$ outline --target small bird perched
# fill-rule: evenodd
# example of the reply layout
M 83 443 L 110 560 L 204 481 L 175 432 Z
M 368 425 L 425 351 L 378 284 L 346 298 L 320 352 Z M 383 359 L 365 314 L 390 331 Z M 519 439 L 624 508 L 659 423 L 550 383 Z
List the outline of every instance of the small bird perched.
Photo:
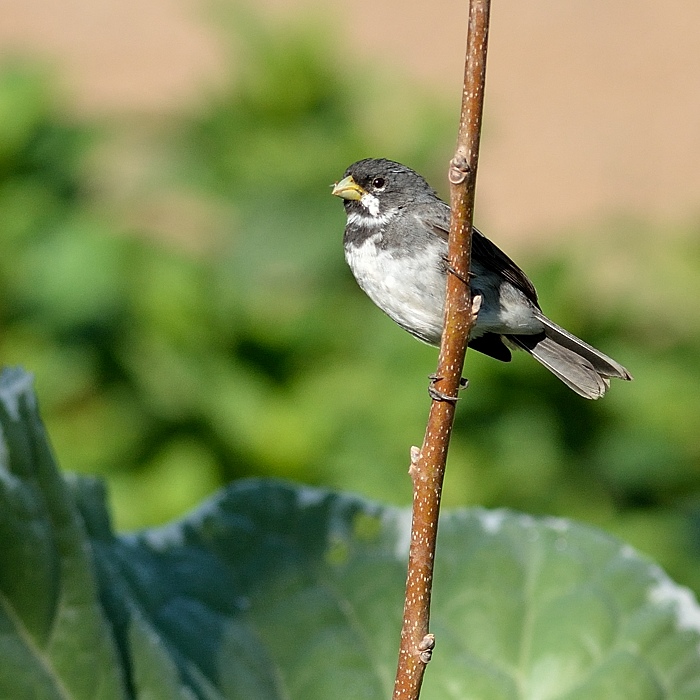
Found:
M 444 319 L 450 208 L 418 173 L 399 163 L 384 159 L 364 159 L 353 164 L 345 171 L 343 179 L 334 185 L 332 194 L 342 198 L 347 216 L 344 238 L 345 257 L 359 285 L 376 305 L 409 333 L 431 345 L 440 345 Z M 481 296 L 477 318 L 470 336 L 469 347 L 502 361 L 511 361 L 511 349 L 524 349 L 574 391 L 585 398 L 596 399 L 604 395 L 612 378 L 631 380 L 631 375 L 623 366 L 554 323 L 542 313 L 534 286 L 522 270 L 494 244 L 474 227 L 473 231 L 470 287 L 475 300 Z

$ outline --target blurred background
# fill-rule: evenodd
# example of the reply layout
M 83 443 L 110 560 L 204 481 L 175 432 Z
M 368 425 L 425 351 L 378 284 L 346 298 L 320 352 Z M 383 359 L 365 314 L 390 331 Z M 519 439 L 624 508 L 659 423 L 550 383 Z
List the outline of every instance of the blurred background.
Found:
M 442 194 L 457 127 L 466 25 L 466 3 L 359 0 L 337 11 L 309 0 L 259 0 L 254 4 L 208 0 L 4 0 L 0 37 L 0 363 L 22 365 L 34 372 L 43 415 L 63 469 L 107 478 L 116 527 L 130 529 L 174 518 L 232 479 L 251 475 L 277 477 L 351 491 L 392 504 L 410 503 L 409 446 L 421 442 L 428 409 L 427 378 L 437 355 L 392 324 L 358 290 L 342 258 L 343 207 L 328 188 L 352 161 L 372 155 L 397 159 L 423 172 Z M 635 382 L 615 382 L 605 400 L 586 403 L 526 356 L 505 365 L 469 352 L 466 373 L 472 384 L 459 407 L 445 490 L 445 506 L 480 505 L 567 516 L 603 527 L 657 559 L 673 577 L 700 592 L 700 220 L 700 52 L 696 49 L 700 6 L 692 0 L 605 2 L 598 0 L 496 0 L 493 5 L 485 122 L 477 200 L 477 225 L 524 266 L 538 287 L 545 313 L 629 367 Z

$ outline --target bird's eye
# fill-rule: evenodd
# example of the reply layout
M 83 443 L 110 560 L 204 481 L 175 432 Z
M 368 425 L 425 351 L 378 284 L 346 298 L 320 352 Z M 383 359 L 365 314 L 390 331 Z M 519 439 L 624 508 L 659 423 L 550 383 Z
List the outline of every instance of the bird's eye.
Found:
M 373 179 L 372 184 L 373 188 L 378 189 L 383 189 L 385 185 L 385 179 L 380 177 Z

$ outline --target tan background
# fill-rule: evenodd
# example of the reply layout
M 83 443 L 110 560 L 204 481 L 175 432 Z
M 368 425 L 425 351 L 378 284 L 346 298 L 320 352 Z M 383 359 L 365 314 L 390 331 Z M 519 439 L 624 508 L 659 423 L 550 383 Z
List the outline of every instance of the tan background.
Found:
M 487 135 L 482 153 L 479 189 L 479 219 L 501 235 L 527 235 L 541 227 L 550 232 L 573 223 L 597 223 L 612 215 L 629 215 L 659 223 L 688 222 L 699 213 L 700 193 L 700 3 L 695 0 L 529 0 L 494 0 L 487 94 Z M 48 56 L 79 109 L 91 112 L 166 111 L 192 101 L 202 86 L 215 83 L 223 71 L 222 49 L 202 5 L 193 0 L 0 0 L 0 46 L 3 54 L 19 51 Z M 355 0 L 335 6 L 318 4 L 349 54 L 376 60 L 381 70 L 406 71 L 457 101 L 460 89 L 467 3 L 442 0 L 408 3 L 397 0 Z M 313 6 L 306 0 L 265 0 L 259 5 L 275 16 L 298 18 L 299 12 Z

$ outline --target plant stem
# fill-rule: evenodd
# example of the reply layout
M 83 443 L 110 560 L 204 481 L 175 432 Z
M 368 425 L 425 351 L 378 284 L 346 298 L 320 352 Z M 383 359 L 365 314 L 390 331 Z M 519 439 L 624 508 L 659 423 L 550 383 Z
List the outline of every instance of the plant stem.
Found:
M 451 219 L 448 252 L 450 271 L 447 276 L 447 291 L 445 319 L 437 371 L 432 383 L 433 397 L 425 436 L 421 449 L 412 448 L 410 473 L 413 481 L 413 514 L 403 622 L 397 672 L 393 696 L 394 700 L 418 700 L 425 669 L 431 655 L 435 639 L 429 633 L 429 617 L 439 511 L 445 466 L 468 339 L 477 309 L 473 302 L 468 283 L 471 255 L 471 237 L 484 91 L 490 4 L 490 0 L 470 0 L 470 6 L 462 106 L 456 152 L 450 163 L 449 174 L 451 202 Z

